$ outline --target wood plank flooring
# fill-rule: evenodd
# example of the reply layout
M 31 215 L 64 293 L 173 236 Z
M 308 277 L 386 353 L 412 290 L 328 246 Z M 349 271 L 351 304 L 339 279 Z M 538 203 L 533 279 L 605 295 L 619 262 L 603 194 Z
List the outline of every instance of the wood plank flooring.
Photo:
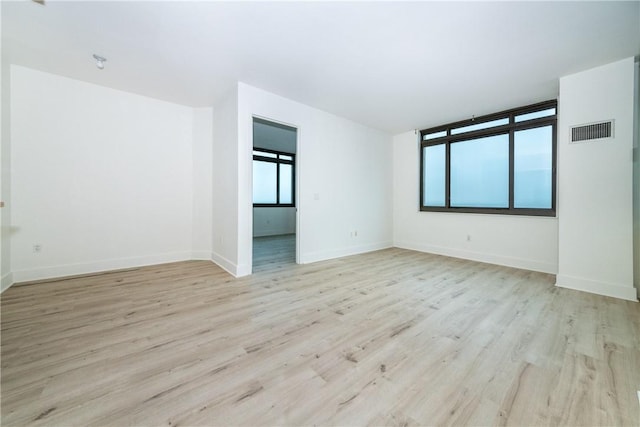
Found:
M 1 425 L 108 426 L 209 425 L 223 426 L 304 425 L 404 426 L 425 425 L 640 425 L 637 391 L 640 387 L 640 304 L 556 288 L 550 275 L 396 249 L 386 250 L 307 265 L 268 269 L 238 280 L 208 261 L 191 261 L 13 287 L 1 295 Z
M 286 268 L 295 265 L 296 259 L 296 234 L 288 234 L 286 235 L 281 235 L 258 237 L 253 238 L 253 273 L 269 270 L 273 270 Z

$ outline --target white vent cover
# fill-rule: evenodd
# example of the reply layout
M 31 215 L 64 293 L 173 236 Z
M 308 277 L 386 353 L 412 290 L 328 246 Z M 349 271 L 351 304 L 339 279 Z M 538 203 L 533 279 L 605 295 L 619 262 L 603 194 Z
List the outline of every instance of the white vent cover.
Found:
M 570 128 L 570 143 L 577 143 L 600 139 L 613 138 L 614 132 L 614 119 L 600 122 L 574 126 Z

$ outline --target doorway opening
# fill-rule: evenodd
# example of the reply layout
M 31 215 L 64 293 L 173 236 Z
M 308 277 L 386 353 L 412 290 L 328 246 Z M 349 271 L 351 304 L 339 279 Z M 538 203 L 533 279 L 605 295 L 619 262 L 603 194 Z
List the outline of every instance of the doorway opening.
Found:
M 296 193 L 296 174 L 297 128 L 254 117 L 253 122 L 253 242 L 252 271 L 256 272 L 282 268 L 296 263 L 297 222 Z

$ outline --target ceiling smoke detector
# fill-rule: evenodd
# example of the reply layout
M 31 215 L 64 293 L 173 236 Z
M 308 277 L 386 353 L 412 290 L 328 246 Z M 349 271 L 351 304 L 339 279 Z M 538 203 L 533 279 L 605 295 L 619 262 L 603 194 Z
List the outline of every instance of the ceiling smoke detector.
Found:
M 101 70 L 104 69 L 104 62 L 108 61 L 107 60 L 107 59 L 96 54 L 92 54 L 95 59 L 97 68 Z

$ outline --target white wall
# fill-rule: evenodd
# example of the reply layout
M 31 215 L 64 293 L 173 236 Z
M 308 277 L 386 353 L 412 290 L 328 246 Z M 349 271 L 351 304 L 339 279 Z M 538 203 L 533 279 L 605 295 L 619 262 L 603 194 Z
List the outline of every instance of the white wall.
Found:
M 213 162 L 212 185 L 212 234 L 213 238 L 212 247 L 213 251 L 212 258 L 214 262 L 234 275 L 238 275 L 238 115 L 238 100 L 237 87 L 220 102 L 214 106 L 212 164 Z
M 213 146 L 213 108 L 200 108 L 194 110 L 193 121 L 193 200 L 192 254 L 193 259 L 202 259 L 211 260 L 213 238 L 212 229 L 212 205 L 213 183 L 212 168 Z
M 640 291 L 640 62 L 636 58 L 635 66 L 634 115 L 633 113 L 634 121 L 633 139 L 634 153 L 633 176 L 633 223 L 634 239 L 633 243 L 634 249 L 634 280 L 636 289 Z
M 9 62 L 3 57 L 0 61 L 0 84 L 1 102 L 0 106 L 1 110 L 0 119 L 1 132 L 0 157 L 0 199 L 5 203 L 5 207 L 0 209 L 0 292 L 6 290 L 13 282 L 10 266 L 11 260 L 10 242 L 11 225 L 11 195 L 10 178 L 11 163 L 10 138 L 11 134 L 10 129 L 10 101 L 11 97 L 10 84 L 10 73 Z M 0 6 L 0 16 L 2 9 Z
M 253 236 L 257 237 L 278 235 L 293 234 L 296 232 L 296 208 L 290 207 L 253 207 Z
M 559 209 L 559 267 L 556 285 L 635 301 L 637 294 L 633 286 L 632 235 L 632 152 L 633 134 L 634 58 L 628 59 L 560 78 L 560 111 L 558 133 Z M 613 139 L 599 140 L 576 144 L 569 144 L 569 127 L 609 119 L 615 119 L 615 135 Z
M 15 281 L 29 280 L 186 259 L 191 258 L 192 240 L 192 176 L 193 109 L 12 65 L 11 70 L 11 109 L 12 223 L 15 229 L 11 246 L 11 267 Z M 42 245 L 41 253 L 34 253 L 33 244 Z
M 297 173 L 298 239 L 299 262 L 305 263 L 389 247 L 392 243 L 392 191 L 391 136 L 385 133 L 250 86 L 240 82 L 238 91 L 239 197 L 238 227 L 239 271 L 241 275 L 250 273 L 252 256 L 252 168 L 252 117 L 256 116 L 293 126 L 298 129 Z
M 391 138 L 386 134 L 242 84 L 213 108 L 193 109 L 12 65 L 12 177 L 14 234 L 11 243 L 13 281 L 24 281 L 185 259 L 210 259 L 237 276 L 251 273 L 252 206 L 251 195 L 252 114 L 294 124 L 308 132 L 300 141 L 307 150 L 308 166 L 296 179 L 310 184 L 309 192 L 298 191 L 299 206 L 307 206 L 308 223 L 301 246 L 301 262 L 309 262 L 391 246 Z M 304 155 L 298 155 L 298 170 L 305 164 Z M 34 253 L 33 245 L 41 245 L 41 252 Z
M 557 219 L 548 217 L 531 217 L 521 216 L 456 213 L 419 212 L 419 139 L 413 131 L 394 136 L 394 149 L 393 153 L 394 175 L 393 185 L 394 193 L 394 246 L 408 249 L 551 273 L 557 272 Z

